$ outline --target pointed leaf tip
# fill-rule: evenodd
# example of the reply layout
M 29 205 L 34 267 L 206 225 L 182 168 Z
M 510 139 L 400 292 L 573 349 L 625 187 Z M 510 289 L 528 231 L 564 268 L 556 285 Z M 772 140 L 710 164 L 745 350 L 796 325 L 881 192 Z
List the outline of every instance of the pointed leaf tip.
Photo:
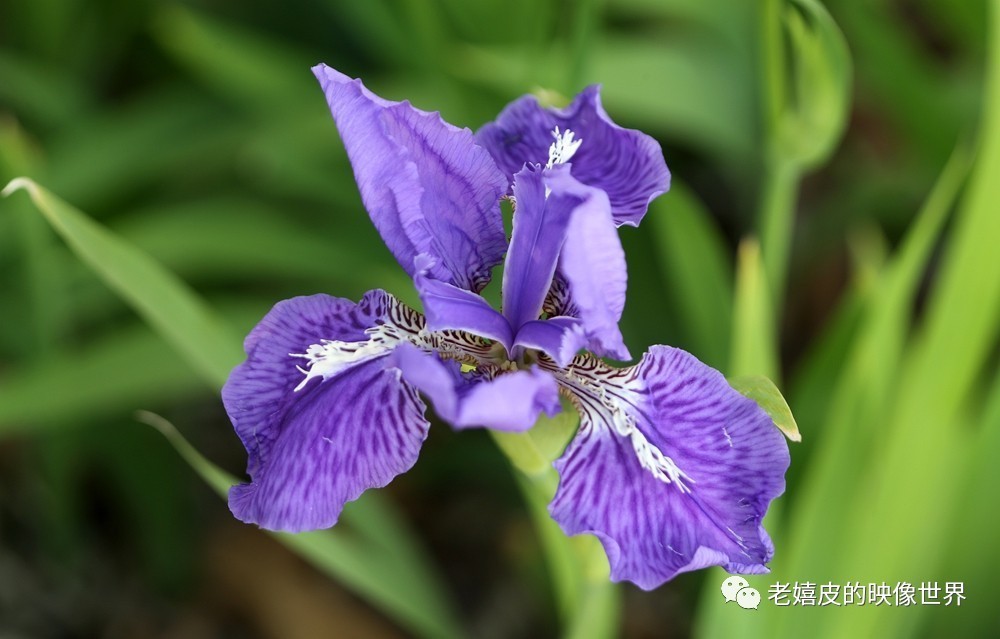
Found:
M 784 397 L 774 383 L 766 376 L 746 376 L 731 378 L 727 380 L 732 387 L 743 395 L 756 402 L 768 415 L 783 434 L 790 440 L 796 442 L 801 442 L 801 435 L 793 415 Z
M 225 498 L 231 486 L 238 483 L 237 479 L 226 472 L 207 459 L 192 445 L 188 441 L 172 423 L 158 414 L 144 410 L 139 410 L 134 413 L 135 419 L 141 423 L 151 426 L 161 433 L 176 451 L 189 465 L 216 493 Z
M 29 191 L 29 195 L 34 198 L 37 194 L 37 186 L 35 182 L 29 178 L 25 177 L 18 177 L 11 180 L 0 193 L 0 196 L 7 197 L 19 190 L 25 190 Z

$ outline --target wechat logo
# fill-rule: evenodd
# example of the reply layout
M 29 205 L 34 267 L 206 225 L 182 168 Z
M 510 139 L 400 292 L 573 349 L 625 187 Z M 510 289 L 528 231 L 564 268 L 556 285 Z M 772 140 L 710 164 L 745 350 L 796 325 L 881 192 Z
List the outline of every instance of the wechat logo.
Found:
M 730 576 L 722 583 L 721 590 L 727 603 L 734 601 L 742 608 L 747 609 L 757 609 L 761 599 L 760 593 L 756 589 L 749 587 L 748 583 L 744 578 L 737 576 Z

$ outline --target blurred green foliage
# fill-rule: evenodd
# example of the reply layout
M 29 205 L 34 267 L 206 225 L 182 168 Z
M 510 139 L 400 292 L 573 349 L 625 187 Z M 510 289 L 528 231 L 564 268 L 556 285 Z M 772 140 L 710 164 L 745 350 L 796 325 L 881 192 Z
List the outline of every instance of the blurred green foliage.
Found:
M 376 93 L 440 112 L 453 123 L 476 128 L 521 92 L 546 90 L 569 96 L 590 82 L 600 82 L 612 117 L 660 138 L 675 178 L 672 191 L 654 203 L 642 229 L 622 231 L 631 270 L 623 330 L 634 353 L 656 342 L 681 346 L 732 376 L 768 375 L 784 389 L 804 440 L 793 449 L 787 492 L 768 519 L 777 549 L 773 575 L 749 579 L 762 593 L 773 582 L 964 581 L 968 598 L 961 608 L 776 608 L 765 601 L 754 615 L 722 605 L 719 571 L 683 576 L 655 593 L 606 589 L 570 616 L 581 576 L 559 572 L 560 534 L 540 525 L 538 539 L 517 532 L 524 521 L 546 521 L 543 503 L 518 504 L 518 485 L 486 436 L 433 434 L 421 463 L 380 500 L 355 503 L 343 536 L 289 543 L 404 629 L 429 637 L 467 632 L 475 636 L 548 636 L 561 627 L 573 636 L 600 636 L 608 622 L 626 636 L 984 636 L 1000 633 L 992 606 L 1000 562 L 994 494 L 1000 483 L 993 456 L 1000 447 L 1000 272 L 996 174 L 1000 174 L 1000 7 L 995 0 L 841 0 L 825 8 L 816 0 L 368 0 L 239 4 L 212 0 L 17 0 L 0 5 L 0 184 L 23 174 L 69 204 L 36 208 L 20 193 L 0 202 L 0 478 L 0 568 L 0 590 L 27 573 L 44 588 L 0 601 L 0 630 L 47 637 L 97 634 L 121 613 L 110 604 L 88 622 L 68 585 L 76 580 L 112 590 L 137 579 L 156 601 L 188 606 L 206 569 L 199 547 L 228 514 L 161 440 L 133 422 L 136 408 L 166 414 L 202 452 L 238 473 L 244 459 L 214 390 L 238 355 L 238 340 L 278 299 L 321 291 L 352 298 L 379 286 L 416 305 L 416 295 L 365 216 L 344 151 L 308 67 L 321 61 L 363 79 Z M 475 518 L 451 505 L 474 474 Z M 70 598 L 62 607 L 28 598 L 47 590 Z M 409 579 L 380 578 L 394 565 L 414 567 Z M 108 563 L 112 578 L 83 577 L 95 563 Z M 406 592 L 423 592 L 427 606 L 406 606 Z M 365 550 L 386 556 L 366 575 Z M 513 606 L 514 615 L 491 612 L 498 598 Z M 541 571 L 543 548 L 554 574 Z

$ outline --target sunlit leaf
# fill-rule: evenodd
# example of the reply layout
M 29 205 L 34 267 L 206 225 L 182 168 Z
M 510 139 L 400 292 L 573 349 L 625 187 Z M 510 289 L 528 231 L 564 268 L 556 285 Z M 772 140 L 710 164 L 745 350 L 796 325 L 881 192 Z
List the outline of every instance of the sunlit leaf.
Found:
M 771 418 L 779 429 L 791 440 L 797 442 L 801 441 L 801 436 L 796 422 L 786 401 L 779 390 L 771 380 L 763 376 L 747 376 L 745 377 L 731 378 L 727 380 L 732 387 L 745 396 L 755 401 Z

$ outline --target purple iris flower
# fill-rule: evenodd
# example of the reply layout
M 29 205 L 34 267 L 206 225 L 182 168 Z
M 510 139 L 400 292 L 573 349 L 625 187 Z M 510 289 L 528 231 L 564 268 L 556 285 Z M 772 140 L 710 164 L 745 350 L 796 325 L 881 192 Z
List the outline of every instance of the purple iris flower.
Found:
M 515 101 L 475 136 L 405 102 L 386 102 L 352 79 L 322 64 L 313 69 L 323 88 L 350 159 L 365 207 L 389 249 L 413 279 L 427 313 L 423 316 L 380 289 L 367 293 L 358 303 L 321 294 L 278 302 L 246 339 L 247 360 L 233 371 L 223 391 L 224 404 L 249 455 L 250 483 L 232 487 L 229 506 L 238 519 L 272 530 L 301 531 L 334 526 L 344 505 L 369 488 L 384 486 L 414 464 L 428 428 L 423 397 L 431 401 L 438 416 L 456 428 L 483 427 L 515 432 L 530 429 L 541 414 L 555 415 L 565 397 L 580 414 L 579 430 L 555 465 L 561 479 L 549 511 L 567 534 L 591 533 L 600 539 L 610 560 L 611 577 L 652 589 L 682 572 L 715 565 L 743 574 L 765 572 L 774 548 L 760 523 L 771 501 L 783 492 L 789 452 L 781 434 L 759 405 L 732 389 L 721 374 L 680 349 L 655 345 L 636 365 L 617 369 L 597 358 L 630 359 L 618 327 L 626 296 L 626 264 L 616 227 L 639 224 L 651 199 L 669 189 L 669 174 L 658 144 L 650 136 L 615 125 L 602 108 L 597 87 L 586 88 L 566 110 L 544 109 L 530 96 Z M 500 313 L 479 295 L 499 263 L 504 262 Z M 499 202 L 509 196 L 515 204 L 512 238 L 506 240 Z

